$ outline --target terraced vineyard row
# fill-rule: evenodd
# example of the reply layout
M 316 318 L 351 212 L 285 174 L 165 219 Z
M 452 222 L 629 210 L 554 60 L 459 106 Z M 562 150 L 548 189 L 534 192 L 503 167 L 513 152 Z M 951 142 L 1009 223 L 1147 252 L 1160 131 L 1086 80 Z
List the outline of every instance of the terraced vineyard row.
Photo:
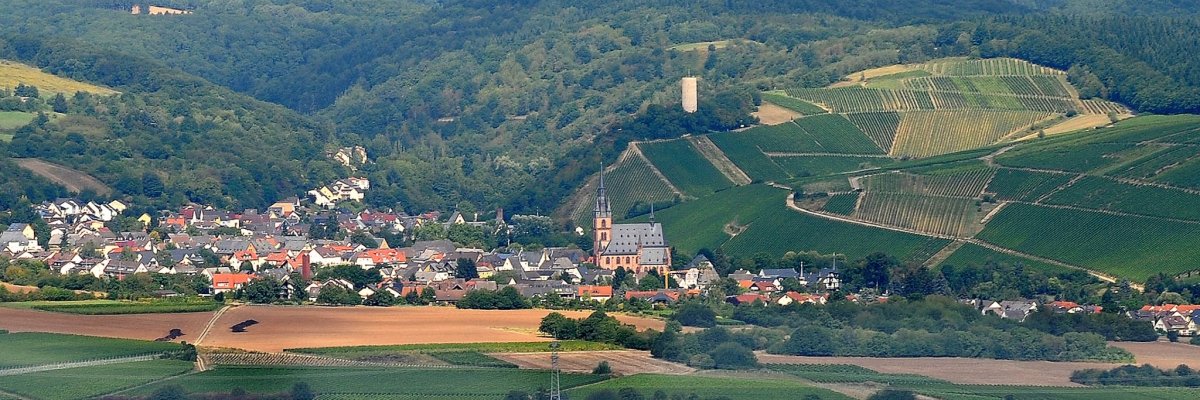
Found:
M 843 193 L 834 195 L 829 198 L 822 208 L 822 211 L 844 215 L 851 215 L 854 211 L 861 193 L 855 192 Z
M 816 103 L 822 104 L 836 112 L 902 111 L 911 110 L 931 110 L 935 108 L 929 92 L 908 90 L 873 89 L 858 87 L 846 87 L 848 88 L 817 89 L 809 88 L 787 89 L 788 95 Z
M 610 202 L 615 217 L 621 218 L 637 203 L 667 202 L 675 200 L 677 196 L 670 189 L 660 178 L 651 171 L 650 166 L 641 157 L 631 156 L 623 160 L 605 175 L 605 182 L 609 194 Z M 580 204 L 572 213 L 572 219 L 580 226 L 590 226 L 595 198 L 595 187 L 590 185 L 587 189 L 587 201 Z
M 860 219 L 877 223 L 911 229 L 940 235 L 959 236 L 969 236 L 976 219 L 975 199 L 938 197 L 899 193 L 886 193 L 864 192 L 854 216 Z
M 1153 218 L 1125 216 L 1095 212 L 1053 208 L 1018 203 L 1007 206 L 994 217 L 977 237 L 996 245 L 1143 282 L 1150 276 L 1162 272 L 1172 275 L 1196 269 L 1195 260 L 1200 260 L 1200 224 L 1166 221 Z
M 904 113 L 899 124 L 896 137 L 889 154 L 898 157 L 927 157 L 991 145 L 1000 139 L 1018 130 L 1049 117 L 1046 113 L 1006 111 L 926 111 Z
M 890 158 L 846 156 L 785 156 L 783 157 L 772 157 L 772 160 L 789 172 L 792 176 L 801 177 L 825 175 L 885 166 L 893 162 Z
M 1057 76 L 1041 75 L 1031 76 L 937 76 L 913 78 L 904 81 L 905 87 L 916 90 L 962 92 L 1017 95 L 1024 96 L 1071 97 L 1063 82 Z
M 993 58 L 987 59 L 968 60 L 964 59 L 925 63 L 916 67 L 930 72 L 936 75 L 965 76 L 980 75 L 1062 75 L 1064 72 L 1038 65 L 1022 60 L 1010 58 Z
M 1067 174 L 1035 172 L 1004 168 L 997 171 L 987 187 L 986 192 L 994 193 L 996 198 L 1003 200 L 1032 202 L 1047 194 L 1070 181 L 1075 175 Z
M 1191 159 L 1200 156 L 1200 147 L 1182 146 L 1167 147 L 1153 155 L 1123 165 L 1118 169 L 1108 172 L 1107 175 L 1136 179 L 1153 179 L 1158 175 L 1186 162 Z
M 867 112 L 865 113 L 852 113 L 846 114 L 847 119 L 854 124 L 877 144 L 882 149 L 889 152 L 892 147 L 896 132 L 901 120 L 900 114 L 896 112 Z
M 1112 113 L 1123 114 L 1131 112 L 1127 108 L 1117 103 L 1100 100 L 1082 100 L 1083 108 L 1082 112 L 1092 114 L 1103 114 Z
M 994 173 L 996 169 L 982 168 L 971 169 L 956 173 L 943 175 L 920 175 L 901 172 L 897 172 L 873 175 L 863 179 L 866 191 L 870 193 L 898 193 L 954 197 L 977 198 L 983 190 Z
M 754 180 L 771 181 L 782 181 L 792 177 L 762 152 L 758 146 L 761 139 L 754 137 L 756 128 L 741 132 L 726 132 L 709 135 L 709 139 L 714 142 L 721 151 L 737 166 Z
M 1200 196 L 1178 190 L 1149 186 L 1140 186 L 1117 182 L 1105 178 L 1090 176 L 1079 180 L 1048 198 L 1045 203 L 1080 207 L 1170 218 L 1200 221 Z

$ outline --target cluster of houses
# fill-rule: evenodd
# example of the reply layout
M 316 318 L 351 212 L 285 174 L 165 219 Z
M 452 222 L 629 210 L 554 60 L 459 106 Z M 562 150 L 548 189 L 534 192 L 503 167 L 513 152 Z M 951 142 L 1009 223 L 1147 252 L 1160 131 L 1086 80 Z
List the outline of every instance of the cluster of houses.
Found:
M 1131 313 L 1131 318 L 1152 322 L 1156 330 L 1163 333 L 1174 332 L 1180 336 L 1196 336 L 1200 327 L 1200 305 L 1188 305 L 1164 304 L 1159 306 L 1148 305 Z
M 308 192 L 316 206 L 328 209 L 334 209 L 340 202 L 361 202 L 365 197 L 366 192 L 370 189 L 370 182 L 367 178 L 359 177 L 352 177 L 337 180 L 330 184 L 313 189 Z

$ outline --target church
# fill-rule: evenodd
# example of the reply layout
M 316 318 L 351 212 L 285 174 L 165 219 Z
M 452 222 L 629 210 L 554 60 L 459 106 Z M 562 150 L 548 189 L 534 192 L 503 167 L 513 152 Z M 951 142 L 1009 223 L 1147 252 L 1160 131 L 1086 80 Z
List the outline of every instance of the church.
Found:
M 612 270 L 623 268 L 631 270 L 639 274 L 654 270 L 662 277 L 670 270 L 671 260 L 671 252 L 664 235 L 662 225 L 657 223 L 652 208 L 648 223 L 613 224 L 612 211 L 607 194 L 604 181 L 604 171 L 601 169 L 594 210 L 594 256 L 597 267 Z

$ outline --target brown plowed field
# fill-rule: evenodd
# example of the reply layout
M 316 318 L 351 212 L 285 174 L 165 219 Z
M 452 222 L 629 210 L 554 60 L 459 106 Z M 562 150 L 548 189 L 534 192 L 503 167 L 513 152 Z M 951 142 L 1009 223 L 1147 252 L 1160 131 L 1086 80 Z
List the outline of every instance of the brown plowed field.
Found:
M 960 384 L 1052 386 L 1072 387 L 1083 386 L 1070 381 L 1070 375 L 1075 370 L 1096 368 L 1103 369 L 1115 368 L 1118 364 L 1070 362 L 1024 361 L 959 358 L 876 358 L 854 357 L 815 357 L 774 355 L 759 353 L 759 362 L 771 364 L 843 364 L 856 365 L 883 373 L 904 374 L 918 374 Z
M 463 310 L 445 307 L 400 307 L 384 308 L 362 307 L 298 307 L 276 306 L 244 306 L 228 310 L 218 320 L 203 342 L 203 346 L 236 348 L 254 351 L 277 352 L 290 348 L 439 343 L 506 342 L 524 342 L 550 340 L 537 334 L 536 329 L 549 310 Z M 616 315 L 622 322 L 634 324 L 640 329 L 652 328 L 662 330 L 665 322 L 651 319 Z M 249 320 L 258 321 L 241 333 L 232 333 L 231 326 Z M 563 312 L 565 316 L 575 318 L 587 317 L 588 312 Z
M 1161 342 L 1109 342 L 1111 346 L 1122 348 L 1134 354 L 1136 364 L 1150 364 L 1163 369 L 1172 369 L 1183 363 L 1193 368 L 1200 368 L 1200 346 L 1180 343 Z M 1180 338 L 1181 342 L 1186 342 L 1189 338 Z
M 101 195 L 107 195 L 112 193 L 112 189 L 97 179 L 83 172 L 60 165 L 33 158 L 14 158 L 13 160 L 21 167 L 30 171 L 44 178 L 59 184 L 71 192 L 78 193 L 84 190 L 90 190 Z
M 0 329 L 16 332 L 42 332 L 150 340 L 166 336 L 173 329 L 181 329 L 184 335 L 179 340 L 192 342 L 202 330 L 212 316 L 212 312 L 161 314 L 141 314 L 92 316 L 0 307 Z
M 607 361 L 615 374 L 626 375 L 641 373 L 668 374 L 680 375 L 695 372 L 693 368 L 680 364 L 669 362 L 653 358 L 647 351 L 622 350 L 624 351 L 591 351 L 565 352 L 559 353 L 559 366 L 563 371 L 572 372 L 590 373 L 601 361 Z M 546 370 L 551 368 L 550 353 L 541 353 L 494 353 L 489 355 L 517 365 L 521 368 Z
M 758 117 L 762 125 L 776 125 L 788 122 L 802 116 L 801 114 L 792 110 L 764 101 L 760 106 L 758 110 L 752 113 L 752 115 Z

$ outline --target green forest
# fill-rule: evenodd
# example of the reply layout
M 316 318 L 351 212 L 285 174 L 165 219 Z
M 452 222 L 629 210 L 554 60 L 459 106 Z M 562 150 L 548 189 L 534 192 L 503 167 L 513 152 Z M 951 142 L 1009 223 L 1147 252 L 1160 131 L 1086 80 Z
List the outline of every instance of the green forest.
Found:
M 727 130 L 755 122 L 747 114 L 765 89 L 824 86 L 860 69 L 952 56 L 1014 57 L 1065 70 L 1082 95 L 1118 101 L 1141 113 L 1200 113 L 1200 58 L 1194 57 L 1200 18 L 1186 16 L 1200 5 L 1164 0 L 928 0 L 835 2 L 794 0 L 767 3 L 735 0 L 578 2 L 574 1 L 390 0 L 365 3 L 342 0 L 172 0 L 158 3 L 194 11 L 182 16 L 131 15 L 133 1 L 15 0 L 0 4 L 0 57 L 40 67 L 47 72 L 116 89 L 121 95 L 67 95 L 55 118 L 0 133 L 0 155 L 46 159 L 91 174 L 140 207 L 168 207 L 191 201 L 230 207 L 259 207 L 353 173 L 371 178 L 368 205 L 409 210 L 505 208 L 514 212 L 544 212 L 555 209 L 604 162 L 612 162 L 630 141 Z M 22 196 L 34 202 L 65 194 L 30 174 L 20 172 L 4 156 L 0 169 L 17 190 L 0 194 L 0 208 L 12 208 Z M 689 74 L 701 76 L 702 113 L 687 117 L 678 106 L 678 78 Z M 356 173 L 328 160 L 325 152 L 346 145 L 366 146 L 371 161 Z M 724 46 L 685 46 L 723 40 Z

